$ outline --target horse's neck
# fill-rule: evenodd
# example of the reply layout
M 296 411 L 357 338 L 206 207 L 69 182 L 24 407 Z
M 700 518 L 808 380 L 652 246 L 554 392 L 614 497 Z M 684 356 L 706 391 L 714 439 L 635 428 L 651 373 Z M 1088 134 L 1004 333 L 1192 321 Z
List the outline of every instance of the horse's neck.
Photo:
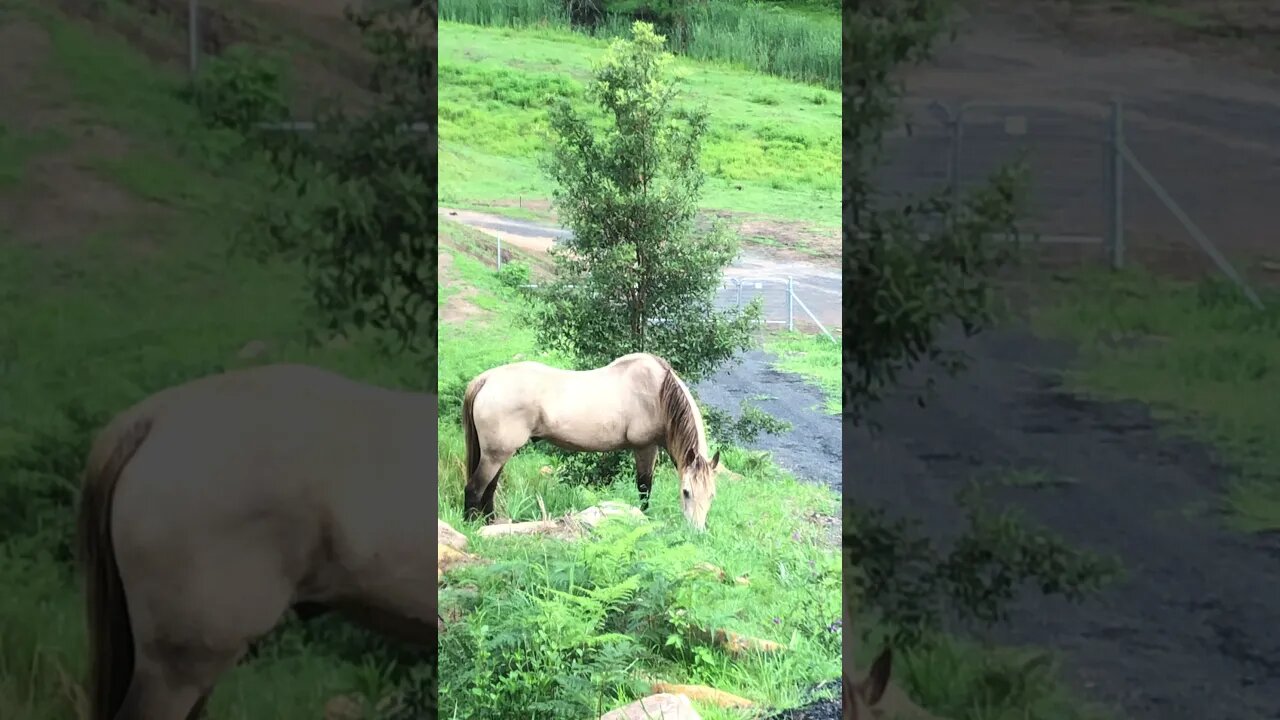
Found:
M 699 457 L 707 458 L 709 454 L 709 447 L 707 443 L 705 429 L 699 409 L 690 392 L 682 380 L 673 375 L 677 383 L 683 399 L 687 404 L 690 419 L 695 429 L 693 443 Z M 684 470 L 685 458 L 688 448 L 683 433 L 673 425 L 669 425 L 668 430 L 667 444 L 670 451 L 675 450 L 672 458 L 680 472 Z

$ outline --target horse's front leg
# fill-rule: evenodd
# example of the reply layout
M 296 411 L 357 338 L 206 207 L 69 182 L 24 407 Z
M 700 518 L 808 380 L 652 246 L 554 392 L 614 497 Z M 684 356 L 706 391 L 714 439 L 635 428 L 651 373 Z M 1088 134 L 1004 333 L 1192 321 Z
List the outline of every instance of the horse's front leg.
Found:
M 639 494 L 641 511 L 647 512 L 649 504 L 649 499 L 657 456 L 660 448 L 656 445 L 634 451 L 636 475 L 636 483 Z

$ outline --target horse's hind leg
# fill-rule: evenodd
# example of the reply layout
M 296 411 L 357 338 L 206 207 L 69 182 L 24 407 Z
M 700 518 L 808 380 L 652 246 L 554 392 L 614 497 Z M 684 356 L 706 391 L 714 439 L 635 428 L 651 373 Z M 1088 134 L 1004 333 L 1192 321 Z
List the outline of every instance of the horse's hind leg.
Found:
M 636 478 L 636 483 L 640 499 L 640 510 L 647 512 L 649 505 L 649 500 L 655 466 L 659 449 L 656 445 L 634 451 Z
M 498 469 L 488 486 L 484 492 L 481 503 L 481 510 L 483 515 L 487 521 L 491 521 L 496 515 L 495 504 L 495 497 L 504 466 Z
M 131 684 L 121 707 L 113 720 L 194 720 L 200 717 L 216 677 L 236 663 L 237 653 L 231 652 L 215 656 L 197 657 L 196 652 L 166 652 L 162 654 L 143 652 L 137 659 Z
M 474 520 L 483 516 L 486 522 L 492 521 L 494 514 L 494 497 L 499 476 L 505 463 L 512 453 L 505 453 L 499 457 L 486 453 L 482 457 L 475 471 L 471 474 L 466 484 L 464 504 L 466 520 Z

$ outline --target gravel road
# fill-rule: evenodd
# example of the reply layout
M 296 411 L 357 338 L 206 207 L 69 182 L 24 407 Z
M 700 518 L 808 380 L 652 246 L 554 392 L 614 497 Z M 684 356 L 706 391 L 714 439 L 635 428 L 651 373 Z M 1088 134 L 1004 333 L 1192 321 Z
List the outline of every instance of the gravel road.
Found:
M 1280 538 L 1231 533 L 1209 509 L 1219 502 L 1229 472 L 1204 445 L 1172 438 L 1141 404 L 1093 402 L 1070 392 L 1058 379 L 1071 360 L 1070 348 L 1036 339 L 1027 332 L 1012 327 L 970 341 L 971 369 L 957 379 L 939 382 L 935 399 L 923 410 L 904 398 L 893 398 L 877 412 L 884 431 L 877 437 L 846 428 L 843 445 L 860 500 L 885 507 L 894 515 L 919 518 L 939 540 L 950 536 L 962 523 L 953 495 L 967 479 L 1029 469 L 1063 484 L 1046 489 L 1008 488 L 993 499 L 1016 506 L 1075 545 L 1120 556 L 1126 575 L 1100 596 L 1078 606 L 1028 595 L 1017 605 L 1010 626 L 993 635 L 994 641 L 1051 647 L 1063 652 L 1068 677 L 1083 698 L 1102 704 L 1133 720 L 1260 720 L 1280 717 Z

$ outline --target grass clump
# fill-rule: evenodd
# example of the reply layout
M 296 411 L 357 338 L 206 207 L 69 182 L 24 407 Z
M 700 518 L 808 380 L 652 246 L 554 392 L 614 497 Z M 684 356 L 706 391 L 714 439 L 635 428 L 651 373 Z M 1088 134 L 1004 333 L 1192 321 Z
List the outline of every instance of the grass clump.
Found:
M 1234 526 L 1247 531 L 1280 530 L 1280 447 L 1272 440 L 1280 430 L 1280 409 L 1273 400 L 1280 391 L 1280 298 L 1270 297 L 1267 311 L 1255 311 L 1228 282 L 1214 278 L 1196 284 L 1174 283 L 1138 271 L 1120 275 L 1086 274 L 1035 317 L 1038 331 L 1078 343 L 1085 363 L 1069 376 L 1079 389 L 1107 399 L 1133 399 L 1152 405 L 1157 413 L 1188 434 L 1212 442 L 1238 467 L 1239 475 L 1228 487 L 1224 503 Z
M 765 349 L 776 357 L 775 366 L 782 371 L 798 375 L 822 390 L 824 395 L 823 410 L 829 414 L 838 415 L 841 411 L 841 348 L 825 336 L 788 332 L 771 334 L 766 338 Z

